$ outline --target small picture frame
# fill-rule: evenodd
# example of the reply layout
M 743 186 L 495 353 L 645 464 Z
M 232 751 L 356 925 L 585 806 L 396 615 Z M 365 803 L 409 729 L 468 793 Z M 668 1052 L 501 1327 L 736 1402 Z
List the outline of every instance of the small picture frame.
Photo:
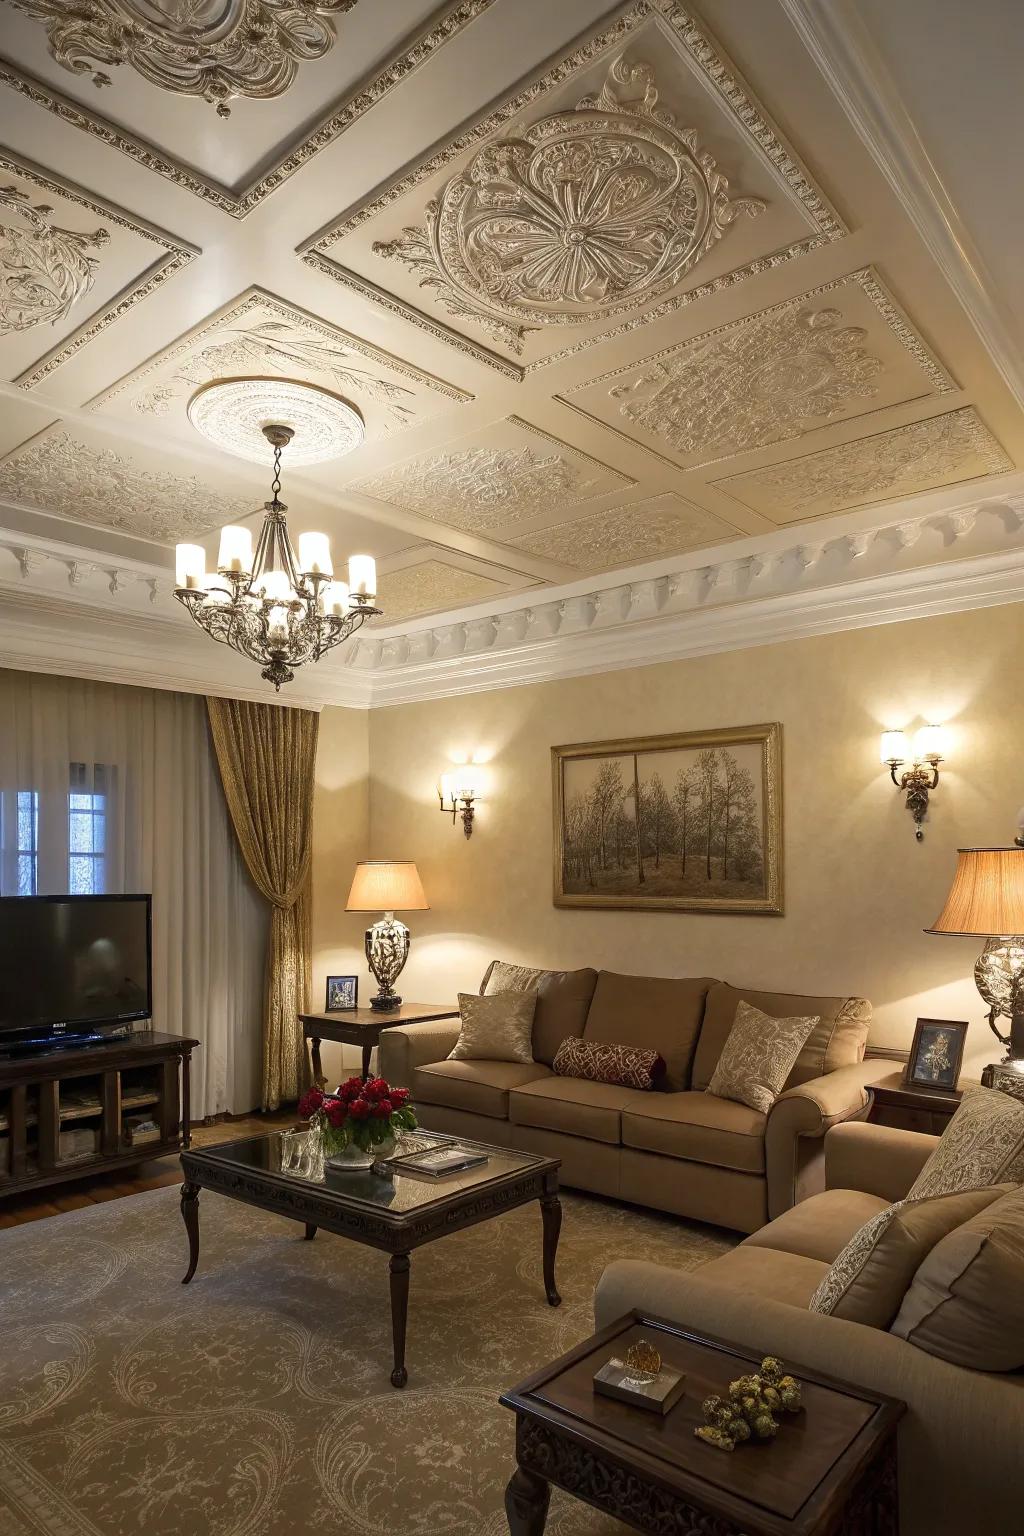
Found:
M 353 1011 L 358 1007 L 358 976 L 328 976 L 326 982 L 326 993 L 325 1012 Z
M 964 1021 L 918 1018 L 904 1079 L 907 1086 L 942 1092 L 952 1092 L 956 1089 L 963 1054 L 968 1023 Z

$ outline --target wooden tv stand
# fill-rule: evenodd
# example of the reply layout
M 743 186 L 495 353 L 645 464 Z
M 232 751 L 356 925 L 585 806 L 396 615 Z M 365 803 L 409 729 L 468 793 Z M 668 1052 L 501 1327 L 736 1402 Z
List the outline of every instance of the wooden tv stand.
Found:
M 0 1058 L 0 1199 L 22 1191 L 55 1185 L 181 1150 L 190 1142 L 190 1056 L 198 1040 L 143 1030 L 128 1038 L 81 1047 L 36 1052 L 12 1058 Z M 135 1114 L 151 1116 L 160 1128 L 159 1140 L 132 1144 L 124 1119 Z M 83 1128 L 94 1146 L 85 1151 L 62 1151 L 61 1134 Z

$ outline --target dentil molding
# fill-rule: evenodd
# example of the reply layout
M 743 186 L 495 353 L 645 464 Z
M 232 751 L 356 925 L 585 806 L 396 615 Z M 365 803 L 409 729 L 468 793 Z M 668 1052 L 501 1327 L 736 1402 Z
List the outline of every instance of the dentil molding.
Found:
M 215 692 L 312 708 L 332 704 L 369 708 L 600 672 L 1024 600 L 1024 472 L 1014 472 L 966 500 L 960 487 L 892 505 L 886 520 L 861 512 L 831 523 L 827 533 L 807 524 L 734 543 L 538 591 L 526 600 L 521 593 L 438 617 L 366 631 L 335 656 L 302 671 L 281 697 L 272 699 L 250 664 L 202 636 L 173 602 L 170 570 L 24 534 L 0 531 L 0 665 L 201 693 Z

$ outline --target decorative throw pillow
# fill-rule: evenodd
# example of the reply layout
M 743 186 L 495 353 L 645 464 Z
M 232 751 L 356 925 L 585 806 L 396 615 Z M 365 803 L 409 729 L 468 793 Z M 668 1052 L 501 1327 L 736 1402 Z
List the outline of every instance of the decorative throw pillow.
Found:
M 537 996 L 531 992 L 504 992 L 489 996 L 459 993 L 458 997 L 461 1019 L 460 1035 L 448 1058 L 452 1060 L 467 1059 L 532 1063 L 532 1029 Z
M 552 1064 L 553 1072 L 557 1075 L 619 1085 L 644 1090 L 652 1090 L 665 1072 L 665 1062 L 655 1050 L 625 1045 L 587 1041 L 577 1038 L 566 1038 L 559 1047 Z
M 984 1210 L 948 1234 L 929 1253 L 915 1275 L 890 1331 L 930 1354 L 969 1369 L 996 1372 L 1024 1370 L 1024 1189 L 1000 1186 L 1005 1192 Z
M 918 1268 L 938 1241 L 998 1198 L 998 1191 L 989 1187 L 952 1194 L 899 1201 L 873 1216 L 858 1230 L 839 1253 L 808 1303 L 809 1310 L 880 1329 L 889 1329 Z
M 707 1090 L 712 1095 L 742 1103 L 765 1114 L 769 1113 L 780 1094 L 805 1042 L 821 1020 L 817 1017 L 775 1018 L 741 999 L 737 1005 L 733 1024 Z
M 493 995 L 505 992 L 532 992 L 537 990 L 538 984 L 545 971 L 496 960 L 488 968 L 481 986 L 481 995 Z
M 978 1087 L 967 1091 L 935 1148 L 909 1192 L 908 1199 L 1005 1182 L 1015 1184 L 1024 1183 L 1024 1104 L 997 1090 Z

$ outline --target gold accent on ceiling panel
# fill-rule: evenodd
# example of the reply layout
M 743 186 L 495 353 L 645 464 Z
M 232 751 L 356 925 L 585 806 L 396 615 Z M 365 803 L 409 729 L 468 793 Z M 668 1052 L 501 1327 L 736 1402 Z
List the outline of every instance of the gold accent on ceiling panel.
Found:
M 349 483 L 345 488 L 470 532 L 495 534 L 511 523 L 556 515 L 564 506 L 597 498 L 635 483 L 626 476 L 517 417 L 510 417 L 462 440 L 441 452 L 422 454 L 374 474 Z
M 673 493 L 663 493 L 543 528 L 509 538 L 508 543 L 528 553 L 586 571 L 606 570 L 619 565 L 629 565 L 740 537 L 730 524 Z
M 968 407 L 845 443 L 796 459 L 715 481 L 713 486 L 741 504 L 781 523 L 813 518 L 866 505 L 886 497 L 903 496 L 1010 470 L 1015 466 L 974 409 Z
M 694 469 L 804 435 L 828 425 L 935 393 L 948 393 L 957 387 L 868 268 L 767 309 L 672 345 L 635 363 L 624 365 L 572 387 L 567 393 L 584 397 L 583 414 L 656 452 L 673 454 L 680 468 Z
M 366 418 L 369 437 L 381 436 L 421 422 L 445 407 L 446 401 L 467 402 L 475 398 L 468 392 L 264 290 L 253 287 L 95 397 L 87 408 L 105 415 L 130 412 L 146 420 L 169 418 L 184 429 L 187 400 L 199 386 L 227 376 L 278 371 L 282 377 L 298 377 L 353 398 Z

